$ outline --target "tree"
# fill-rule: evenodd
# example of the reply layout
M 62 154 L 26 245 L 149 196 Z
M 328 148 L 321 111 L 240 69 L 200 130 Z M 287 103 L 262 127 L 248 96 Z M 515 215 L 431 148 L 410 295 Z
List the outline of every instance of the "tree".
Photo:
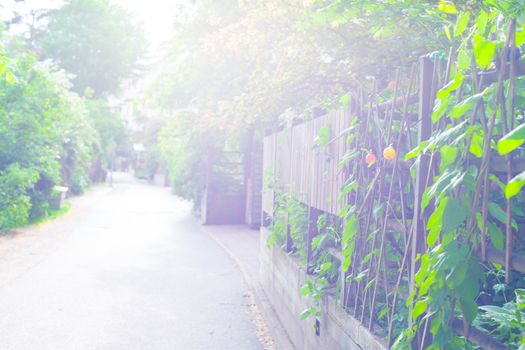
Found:
M 81 94 L 86 95 L 90 89 L 97 98 L 106 93 L 116 92 L 123 80 L 133 75 L 138 66 L 138 62 L 145 49 L 145 40 L 142 28 L 132 17 L 129 13 L 122 8 L 112 4 L 107 0 L 69 0 L 60 8 L 49 12 L 49 23 L 46 31 L 40 40 L 40 44 L 44 58 L 50 58 L 59 62 L 62 68 L 75 75 L 73 80 L 74 90 Z
M 270 0 L 262 2 L 234 2 L 223 0 L 181 4 L 181 12 L 187 14 L 176 27 L 170 49 L 161 68 L 162 73 L 153 88 L 154 98 L 165 110 L 172 111 L 167 126 L 178 125 L 180 132 L 173 138 L 163 137 L 161 150 L 170 150 L 170 141 L 175 149 L 185 149 L 196 159 L 184 158 L 185 162 L 174 162 L 168 151 L 166 156 L 172 174 L 184 174 L 184 166 L 205 161 L 202 155 L 191 152 L 190 148 L 202 149 L 205 143 L 216 149 L 224 148 L 233 139 L 242 139 L 245 132 L 255 127 L 257 135 L 262 135 L 261 129 L 288 123 L 290 118 L 309 118 L 321 107 L 325 109 L 339 107 L 341 97 L 361 86 L 372 83 L 368 76 L 383 77 L 379 84 L 386 86 L 393 77 L 396 68 L 413 62 L 419 55 L 432 50 L 442 38 L 428 40 L 432 29 L 441 28 L 440 20 L 426 11 L 433 7 L 427 3 L 388 1 L 375 4 L 361 0 L 329 1 Z M 209 145 L 210 138 L 196 138 L 189 142 L 185 141 L 186 135 L 197 135 L 214 134 L 215 145 Z M 197 178 L 188 177 L 189 183 Z M 180 113 L 181 109 L 192 113 Z
M 130 143 L 125 125 L 120 115 L 113 110 L 106 100 L 89 100 L 86 102 L 88 109 L 90 121 L 94 128 L 98 136 L 98 140 L 95 152 L 100 161 L 107 167 L 115 156 L 126 156 L 131 148 Z
M 0 80 L 0 157 L 0 230 L 26 223 L 28 219 L 35 219 L 47 214 L 49 207 L 48 203 L 55 185 L 62 184 L 75 187 L 77 180 L 86 179 L 86 169 L 91 159 L 94 133 L 86 117 L 84 100 L 69 90 L 71 85 L 63 71 L 58 71 L 55 67 L 37 62 L 34 55 L 16 53 L 15 57 L 10 57 L 8 70 L 13 75 Z

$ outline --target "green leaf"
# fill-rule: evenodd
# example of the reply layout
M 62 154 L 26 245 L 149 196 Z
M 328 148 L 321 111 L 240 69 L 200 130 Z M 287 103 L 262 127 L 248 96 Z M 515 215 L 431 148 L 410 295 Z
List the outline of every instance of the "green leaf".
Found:
M 462 184 L 473 193 L 475 190 L 477 178 L 478 169 L 475 165 L 470 165 L 467 169 L 467 170 L 464 177 L 463 176 Z
M 456 90 L 460 87 L 463 82 L 464 78 L 464 74 L 459 73 L 455 75 L 454 79 L 447 84 L 439 91 L 438 90 L 437 96 L 440 100 L 449 96 L 451 92 Z
M 461 12 L 457 18 L 456 23 L 454 30 L 454 37 L 457 37 L 461 35 L 465 30 L 467 28 L 470 17 L 470 12 L 466 11 L 468 12 Z
M 446 169 L 434 183 L 434 184 L 425 191 L 424 197 L 421 204 L 421 209 L 424 210 L 429 203 L 431 199 L 437 196 L 438 198 L 447 194 L 451 190 L 455 188 L 462 183 L 465 177 L 466 173 L 462 172 L 457 169 L 450 170 Z
M 467 69 L 469 68 L 471 60 L 471 53 L 465 49 L 461 49 L 458 53 L 457 58 L 456 65 L 459 72 L 463 72 Z
M 434 317 L 432 318 L 431 319 L 431 323 L 430 330 L 433 335 L 436 335 L 438 331 L 441 327 L 442 323 L 442 318 L 440 317 Z M 427 349 L 424 350 L 432 350 L 427 348 Z M 439 348 L 440 347 L 436 348 L 439 349 Z
M 506 213 L 501 207 L 498 203 L 492 202 L 488 204 L 489 213 L 495 218 L 503 224 L 506 225 L 507 217 Z M 518 228 L 516 221 L 513 218 L 511 224 L 514 229 L 517 230 Z
M 353 208 L 348 204 L 344 204 L 340 211 L 338 215 L 339 218 L 345 218 L 348 214 L 349 213 L 351 208 Z
M 347 183 L 340 189 L 339 200 L 345 199 L 344 198 L 344 196 L 353 191 L 356 191 L 357 189 L 358 184 L 356 180 L 352 180 Z
M 457 73 L 451 83 L 448 84 L 447 85 L 449 91 L 454 91 L 460 88 L 463 82 L 465 77 L 463 74 L 459 73 Z M 451 85 L 449 86 L 448 86 L 449 84 Z
M 328 261 L 324 263 L 323 263 L 320 268 L 319 271 L 320 274 L 324 274 L 328 271 L 332 269 L 333 265 L 332 262 Z
M 428 252 L 422 255 L 420 254 L 416 255 L 416 262 L 420 259 L 421 262 L 419 271 L 414 275 L 414 281 L 416 284 L 416 286 L 420 286 L 427 275 L 429 271 L 428 272 L 428 267 L 430 263 L 430 253 Z M 409 295 L 408 302 L 412 299 Z
M 421 153 L 421 151 L 425 149 L 428 144 L 428 141 L 422 141 L 417 147 L 406 154 L 404 159 L 406 161 L 416 157 Z
M 504 224 L 506 223 L 506 215 L 505 211 L 501 208 L 499 204 L 492 202 L 488 204 L 488 208 L 491 215 L 499 221 Z
M 366 290 L 370 289 L 373 285 L 375 281 L 375 278 L 373 278 L 366 284 L 364 289 Z
M 429 187 L 427 187 L 423 193 L 421 203 L 421 210 L 425 210 L 425 209 L 433 198 L 435 194 L 429 195 L 429 192 L 431 192 L 431 188 Z
M 426 278 L 422 284 L 420 286 L 418 294 L 420 296 L 426 295 L 431 286 L 435 283 L 436 279 L 437 271 L 434 270 L 429 272 Z
M 316 136 L 314 140 L 314 144 L 318 147 L 325 147 L 330 141 L 331 131 L 330 127 L 321 127 L 319 131 L 318 136 Z
M 502 191 L 503 193 L 505 190 L 505 184 L 495 175 L 494 174 L 490 174 L 489 177 L 489 179 L 493 182 L 498 185 L 498 186 Z
M 312 248 L 314 251 L 321 247 L 324 242 L 327 238 L 327 235 L 323 234 L 319 234 L 321 235 L 318 235 L 312 239 Z
M 363 278 L 367 276 L 368 270 L 369 269 L 366 269 L 362 271 L 356 276 L 355 280 L 356 282 L 360 282 Z
M 311 292 L 312 294 L 313 284 L 311 280 L 306 280 L 304 285 L 302 287 L 300 291 L 301 296 L 307 296 L 311 294 Z
M 304 320 L 310 316 L 315 314 L 315 308 L 311 307 L 312 308 L 305 309 L 300 315 L 300 320 Z
M 520 30 L 515 32 L 516 40 L 516 46 L 519 47 L 524 43 L 525 43 L 525 23 Z
M 503 233 L 499 227 L 492 223 L 492 222 L 488 221 L 487 224 L 487 228 L 490 240 L 492 244 L 495 248 L 499 250 L 503 250 L 504 246 L 505 237 Z
M 457 12 L 457 10 L 453 2 L 441 0 L 440 2 L 439 0 L 438 9 L 439 11 L 448 14 L 456 14 Z
M 477 103 L 481 100 L 486 93 L 486 89 L 483 92 L 473 95 L 467 98 L 458 104 L 453 107 L 450 113 L 450 117 L 454 119 L 457 119 L 463 116 L 474 108 Z
M 427 236 L 427 244 L 430 249 L 434 246 L 438 239 L 443 226 L 443 218 L 444 214 L 449 198 L 445 197 L 440 201 L 438 206 L 430 216 L 428 220 L 426 228 L 430 231 Z
M 525 142 L 525 124 L 521 124 L 521 125 L 517 127 L 504 136 L 498 141 L 497 146 L 498 151 L 500 155 L 504 155 L 511 152 L 520 146 Z
M 458 148 L 456 147 L 451 146 L 447 145 L 445 145 L 440 148 L 441 162 L 441 168 L 443 169 L 452 164 L 455 162 L 458 152 Z
M 495 56 L 497 45 L 493 42 L 486 39 L 482 36 L 476 33 L 473 40 L 474 48 L 474 54 L 477 65 L 481 68 L 484 69 L 488 68 L 493 61 Z
M 350 102 L 350 96 L 347 94 L 341 97 L 339 101 L 340 101 L 340 103 L 341 107 L 346 108 L 349 106 Z
M 446 233 L 454 231 L 464 223 L 469 214 L 468 208 L 464 207 L 461 203 L 457 198 L 449 198 L 445 209 L 443 215 L 443 225 L 442 230 Z
M 435 123 L 439 121 L 445 114 L 448 110 L 451 105 L 455 102 L 455 97 L 451 95 L 447 95 L 440 99 L 437 99 L 437 101 L 432 114 L 432 122 Z
M 377 249 L 374 249 L 362 259 L 361 260 L 360 262 L 361 266 L 362 266 L 370 261 L 371 258 L 377 255 L 378 251 Z
M 472 136 L 471 142 L 470 146 L 469 151 L 478 158 L 480 158 L 483 156 L 484 140 L 482 136 L 475 132 Z
M 451 42 L 452 38 L 449 26 L 445 25 L 444 24 L 443 28 L 446 36 Z
M 381 320 L 388 312 L 391 309 L 388 306 L 384 305 L 380 311 L 377 317 L 377 320 Z
M 13 73 L 9 71 L 7 71 L 5 75 L 5 79 L 8 84 L 13 84 L 17 82 L 17 79 L 15 75 L 13 75 Z
M 521 190 L 525 184 L 525 171 L 512 178 L 510 181 L 506 186 L 505 189 L 505 195 L 507 199 L 509 199 L 517 195 Z
M 459 298 L 459 304 L 462 311 L 463 312 L 463 316 L 465 319 L 469 324 L 473 322 L 477 315 L 478 311 L 478 306 L 474 299 L 467 298 L 463 298 L 461 295 Z
M 424 299 L 417 301 L 414 307 L 414 308 L 412 316 L 414 320 L 415 320 L 427 310 L 428 304 L 428 298 L 424 298 Z
M 478 29 L 478 34 L 484 36 L 489 18 L 488 13 L 483 10 L 481 10 L 477 17 L 476 16 L 475 22 Z
M 343 156 L 339 162 L 338 165 L 339 168 L 342 168 L 347 164 L 361 154 L 359 152 L 355 150 L 350 150 L 344 155 Z
M 355 246 L 355 239 L 357 232 L 358 223 L 358 219 L 355 214 L 346 220 L 345 227 L 342 234 L 342 238 L 343 248 L 342 253 L 344 257 L 344 261 L 341 268 L 345 271 L 348 269 L 351 264 L 354 250 Z
M 355 234 L 357 231 L 357 223 L 358 225 L 357 215 L 354 214 L 346 220 L 346 222 L 342 237 L 343 244 L 347 244 L 354 238 Z

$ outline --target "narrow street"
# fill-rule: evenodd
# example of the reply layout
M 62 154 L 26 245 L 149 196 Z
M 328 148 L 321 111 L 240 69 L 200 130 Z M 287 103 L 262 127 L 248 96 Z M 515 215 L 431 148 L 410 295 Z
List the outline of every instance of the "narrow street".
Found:
M 0 238 L 0 348 L 17 350 L 120 349 L 185 349 L 262 349 L 247 295 L 248 289 L 241 274 L 223 250 L 203 232 L 197 221 L 191 214 L 190 205 L 170 194 L 169 189 L 137 182 L 127 175 L 116 176 L 114 187 L 101 186 L 74 200 L 71 211 L 62 218 L 35 227 L 27 228 Z

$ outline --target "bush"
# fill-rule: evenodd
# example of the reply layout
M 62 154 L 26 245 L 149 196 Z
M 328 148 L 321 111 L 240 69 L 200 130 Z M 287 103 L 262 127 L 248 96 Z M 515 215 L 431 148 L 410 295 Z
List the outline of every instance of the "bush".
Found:
M 10 60 L 10 70 L 15 78 L 5 79 L 0 75 L 0 230 L 5 230 L 37 220 L 51 213 L 49 202 L 53 196 L 53 187 L 62 184 L 72 188 L 72 193 L 82 193 L 90 183 L 86 174 L 93 159 L 98 135 L 93 127 L 93 122 L 89 117 L 85 99 L 70 91 L 70 84 L 66 74 L 49 65 L 36 61 L 35 57 L 29 54 L 20 54 L 15 58 Z
M 9 166 L 6 170 L 0 172 L 0 231 L 4 231 L 28 223 L 30 211 L 32 206 L 30 197 L 27 193 L 27 189 L 32 188 L 39 178 L 38 173 L 34 170 L 25 168 L 21 168 L 17 163 Z
M 90 184 L 90 180 L 87 174 L 81 169 L 77 168 L 73 173 L 70 179 L 70 185 L 69 190 L 74 194 L 80 194 L 84 193 L 89 186 Z

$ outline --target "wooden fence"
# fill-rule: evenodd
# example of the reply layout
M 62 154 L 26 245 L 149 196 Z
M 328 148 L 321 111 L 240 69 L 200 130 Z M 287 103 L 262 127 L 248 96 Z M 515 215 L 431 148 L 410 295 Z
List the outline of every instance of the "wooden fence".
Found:
M 273 182 L 272 188 L 266 188 L 263 197 L 263 213 L 270 219 L 274 214 L 276 190 L 287 193 L 309 209 L 309 228 L 307 237 L 308 259 L 312 258 L 311 250 L 312 240 L 318 233 L 315 221 L 321 212 L 337 217 L 346 205 L 352 205 L 367 213 L 360 221 L 353 262 L 347 270 L 340 271 L 341 291 L 340 304 L 368 327 L 382 333 L 390 346 L 395 336 L 396 312 L 413 287 L 411 283 L 418 268 L 416 255 L 426 252 L 426 225 L 429 212 L 421 212 L 421 201 L 424 190 L 435 173 L 430 156 L 419 156 L 414 177 L 410 175 L 411 164 L 401 159 L 412 147 L 431 136 L 433 127 L 431 119 L 436 93 L 448 80 L 452 58 L 447 62 L 425 55 L 403 79 L 398 71 L 390 101 L 382 101 L 374 94 L 357 93 L 351 106 L 273 133 L 264 138 L 264 172 L 267 181 Z M 484 349 L 506 349 L 504 345 L 456 319 L 452 324 L 456 331 Z M 522 256 L 488 247 L 486 258 L 520 272 L 525 272 L 525 260 Z M 363 160 L 364 148 L 380 156 L 383 148 L 392 143 L 400 156 L 392 163 L 381 161 L 381 168 L 367 167 Z M 377 128 L 381 130 L 377 139 L 348 140 L 348 129 L 353 118 L 361 120 L 354 133 L 363 136 L 369 128 Z M 340 195 L 342 189 L 352 178 L 362 185 L 379 183 L 363 195 Z M 499 72 L 479 73 L 479 89 L 496 81 Z M 314 139 L 328 129 L 330 137 L 326 147 L 318 147 Z M 389 309 L 383 327 L 377 327 L 378 315 L 385 306 Z M 416 336 L 417 348 L 429 341 L 428 334 Z M 330 249 L 333 259 L 343 260 L 342 254 L 337 249 Z M 516 68 L 516 75 L 525 74 L 525 64 L 521 61 Z M 376 213 L 370 202 L 374 200 L 385 205 Z M 344 162 L 345 158 L 351 158 L 357 156 L 356 160 Z M 370 227 L 377 229 L 371 236 Z M 386 258 L 387 253 L 396 259 Z M 357 280 L 357 275 L 366 276 Z M 503 78 L 509 78 L 508 72 Z
M 264 168 L 268 173 L 273 175 L 277 182 L 283 185 L 289 193 L 294 193 L 298 200 L 311 207 L 330 214 L 337 215 L 341 210 L 343 202 L 338 199 L 339 190 L 346 180 L 343 169 L 337 166 L 346 151 L 346 143 L 343 132 L 350 122 L 350 110 L 340 110 L 267 136 L 264 143 Z M 322 128 L 329 130 L 331 135 L 340 135 L 331 140 L 327 146 L 322 148 L 315 147 L 314 140 Z M 273 192 L 270 190 L 264 193 L 263 210 L 271 215 L 273 211 Z

